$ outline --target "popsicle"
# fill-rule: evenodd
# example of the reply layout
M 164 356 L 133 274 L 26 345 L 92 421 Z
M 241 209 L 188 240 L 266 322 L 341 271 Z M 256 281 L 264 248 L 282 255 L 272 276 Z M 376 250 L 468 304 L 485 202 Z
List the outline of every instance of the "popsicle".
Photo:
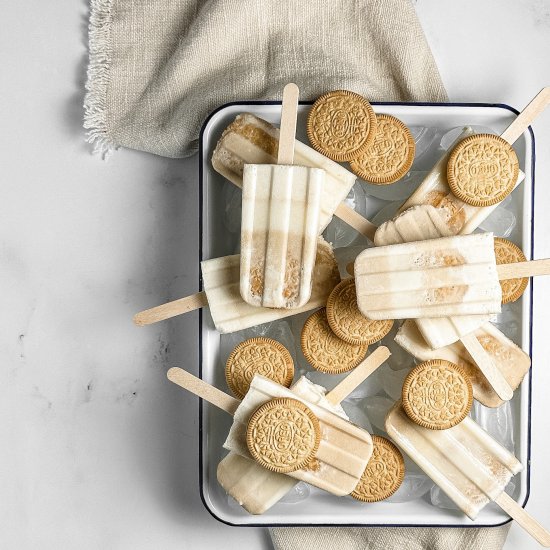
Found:
M 488 267 L 490 258 L 494 259 L 494 240 L 491 233 L 448 237 L 368 249 L 359 255 L 354 264 L 359 308 L 365 316 L 376 319 L 416 318 L 418 327 L 427 343 L 435 350 L 460 339 L 499 397 L 504 400 L 509 400 L 513 393 L 511 388 L 472 332 L 489 320 L 485 314 L 496 313 L 496 302 L 501 300 L 501 294 L 491 287 L 490 280 L 500 279 L 549 274 L 550 260 L 541 260 L 521 262 Z M 469 300 L 478 300 L 474 307 Z M 469 267 L 465 272 L 460 271 L 464 267 Z M 460 302 L 455 310 L 456 301 Z
M 398 215 L 414 206 L 426 204 L 442 209 L 447 213 L 452 234 L 468 234 L 473 232 L 493 211 L 498 205 L 483 207 L 478 207 L 466 204 L 455 196 L 450 190 L 447 180 L 447 163 L 454 146 L 463 139 L 475 133 L 470 127 L 465 127 L 461 133 L 448 150 L 434 166 L 418 188 L 403 204 L 398 211 Z M 525 175 L 520 169 L 516 186 L 523 181 Z M 383 240 L 380 234 L 379 239 L 379 245 L 393 244 Z
M 414 424 L 406 415 L 400 402 L 397 402 L 387 415 L 385 425 L 387 432 L 397 445 L 473 520 L 488 502 L 494 501 L 544 546 L 550 546 L 550 533 L 534 520 L 510 497 L 503 491 L 513 475 L 521 471 L 523 467 L 516 457 L 492 438 L 470 418 L 466 417 L 460 424 L 446 430 L 430 430 Z
M 304 481 L 339 496 L 349 494 L 358 482 L 372 453 L 372 440 L 369 433 L 332 412 L 299 396 L 290 390 L 260 375 L 255 375 L 243 401 L 239 401 L 179 368 L 173 368 L 168 371 L 168 378 L 172 381 L 234 416 L 234 421 L 223 447 L 247 458 L 251 457 L 246 442 L 246 432 L 249 419 L 260 406 L 276 398 L 288 398 L 297 400 L 305 404 L 316 417 L 320 427 L 321 435 L 320 443 L 314 459 L 306 467 L 289 473 L 291 477 Z
M 229 333 L 290 316 L 324 306 L 331 291 L 340 280 L 338 268 L 331 245 L 318 236 L 318 241 L 311 296 L 310 301 L 298 309 L 276 309 L 252 306 L 243 301 L 239 291 L 240 281 L 240 255 L 235 255 L 212 259 L 201 262 L 202 277 L 204 290 L 196 294 L 143 311 L 135 315 L 134 322 L 139 325 L 150 324 L 201 308 L 208 306 L 216 329 L 221 333 Z
M 445 209 L 437 208 L 434 206 L 427 204 L 412 207 L 398 215 L 393 219 L 381 224 L 377 230 L 374 237 L 374 242 L 375 246 L 384 246 L 408 242 L 412 242 L 452 236 L 456 234 L 453 228 L 451 217 Z
M 442 349 L 463 337 L 463 341 L 459 344 L 478 367 L 481 372 L 475 369 L 482 378 L 486 386 L 495 390 L 490 393 L 497 394 L 497 401 L 508 400 L 513 396 L 513 389 L 507 381 L 493 359 L 472 333 L 489 320 L 490 316 L 471 315 L 451 318 L 437 318 L 416 320 L 420 331 L 426 334 L 426 338 L 431 346 L 438 350 Z M 413 206 L 393 219 L 380 226 L 375 235 L 375 243 L 383 242 L 390 244 L 431 239 L 447 236 L 454 233 L 452 218 L 446 210 L 428 205 Z
M 445 210 L 429 205 L 419 205 L 405 211 L 392 220 L 386 222 L 380 226 L 375 235 L 375 244 L 385 243 L 388 245 L 446 237 L 454 234 L 451 218 Z M 451 318 L 427 318 L 418 321 L 419 328 L 432 348 L 439 349 L 456 342 L 459 338 L 473 332 L 491 317 L 486 315 L 481 316 L 476 315 Z
M 436 208 L 430 205 L 421 205 L 410 208 L 395 218 L 381 225 L 375 235 L 375 244 L 384 243 L 391 244 L 432 239 L 449 236 L 452 231 L 448 214 L 442 209 Z M 445 318 L 424 319 L 418 322 L 421 330 L 425 335 L 426 340 L 433 349 L 438 349 L 454 343 L 461 337 L 475 330 L 484 322 L 490 320 L 489 316 L 463 316 L 451 319 Z
M 275 308 L 297 308 L 308 302 L 311 293 L 312 273 L 315 259 L 320 202 L 326 172 L 321 169 L 294 165 L 294 147 L 298 97 L 298 87 L 294 84 L 287 84 L 284 88 L 277 164 L 245 164 L 243 174 L 241 240 L 241 273 L 240 290 L 243 300 L 251 305 Z
M 512 398 L 514 386 L 509 384 L 501 369 L 498 368 L 498 363 L 483 345 L 481 340 L 475 336 L 475 331 L 486 323 L 489 319 L 483 316 L 463 316 L 461 317 L 437 318 L 425 318 L 416 320 L 418 328 L 427 344 L 434 349 L 439 349 L 459 341 L 465 348 L 485 377 L 487 381 L 502 400 L 508 400 Z M 497 268 L 499 279 L 507 279 L 512 278 L 510 273 L 514 271 L 513 265 L 522 265 L 516 270 L 519 274 L 523 273 L 532 275 L 548 273 L 546 259 L 532 262 L 521 262 L 521 264 L 500 264 Z
M 372 319 L 391 319 L 416 318 L 422 333 L 426 337 L 420 320 L 446 317 L 478 315 L 480 320 L 486 315 L 500 312 L 501 298 L 500 280 L 538 276 L 550 274 L 550 259 L 543 259 L 496 265 L 493 233 L 478 233 L 370 248 L 357 255 L 354 265 L 358 306 L 364 315 Z
M 214 169 L 238 187 L 242 187 L 244 164 L 274 164 L 277 158 L 279 130 L 268 122 L 252 114 L 244 113 L 238 115 L 235 119 L 224 131 L 212 155 L 212 165 Z M 340 165 L 296 139 L 294 147 L 294 164 L 323 169 L 326 173 L 326 180 L 322 194 L 319 219 L 319 233 L 326 229 L 334 214 L 362 234 L 371 240 L 377 227 L 343 202 L 356 181 L 356 176 Z
M 466 335 L 470 333 L 483 324 L 487 319 L 482 316 L 467 316 L 465 317 L 454 317 L 450 319 L 441 319 L 429 318 L 417 319 L 417 323 L 420 330 L 427 343 L 434 349 L 446 346 L 454 342 L 460 338 L 465 339 Z M 550 260 L 546 259 L 537 260 L 497 265 L 497 275 L 499 280 L 505 280 L 515 278 L 519 278 L 550 274 Z M 472 237 L 477 235 L 453 237 L 463 239 Z
M 247 458 L 251 457 L 246 442 L 246 432 L 249 419 L 259 406 L 275 398 L 294 398 L 304 402 L 318 419 L 321 427 L 321 439 L 314 463 L 305 468 L 289 473 L 291 477 L 308 483 L 338 496 L 348 495 L 356 486 L 372 453 L 372 440 L 368 432 L 348 422 L 328 410 L 307 401 L 285 388 L 264 377 L 256 375 L 253 379 L 249 390 L 234 416 L 234 421 L 224 445 L 225 448 Z
M 494 390 L 462 342 L 458 341 L 445 347 L 433 350 L 424 340 L 414 320 L 406 320 L 399 329 L 395 337 L 395 342 L 421 361 L 427 361 L 433 359 L 445 359 L 462 367 L 470 377 L 473 388 L 474 398 L 487 407 L 498 407 L 504 402 Z M 476 330 L 473 335 L 477 340 L 494 365 L 500 372 L 512 390 L 517 388 L 530 368 L 531 362 L 529 355 L 508 338 L 489 321 Z
M 363 315 L 371 319 L 390 319 L 447 317 L 452 316 L 499 313 L 501 309 L 501 290 L 498 280 L 492 233 L 457 236 L 365 249 L 356 259 L 354 265 L 358 306 Z
M 223 489 L 251 514 L 262 514 L 278 502 L 298 482 L 289 476 L 269 471 L 250 459 L 242 456 L 234 452 L 230 452 L 218 465 L 217 478 Z M 350 374 L 328 393 L 324 387 L 312 383 L 303 376 L 291 387 L 291 391 L 310 403 L 314 403 L 338 415 L 347 420 L 348 418 L 339 403 L 381 365 L 389 357 L 390 353 L 388 349 L 381 346 L 370 355 Z
M 475 133 L 470 127 L 465 127 L 463 131 L 445 154 L 435 165 L 418 188 L 400 208 L 398 212 L 402 212 L 413 206 L 424 204 L 431 204 L 439 208 L 443 208 L 449 213 L 455 234 L 467 234 L 473 232 L 491 213 L 499 204 L 485 207 L 475 207 L 465 203 L 451 193 L 447 179 L 447 163 L 454 147 L 465 138 Z M 500 136 L 511 144 L 519 138 L 532 122 L 550 102 L 550 86 L 542 89 Z M 525 178 L 525 174 L 520 169 L 515 187 Z

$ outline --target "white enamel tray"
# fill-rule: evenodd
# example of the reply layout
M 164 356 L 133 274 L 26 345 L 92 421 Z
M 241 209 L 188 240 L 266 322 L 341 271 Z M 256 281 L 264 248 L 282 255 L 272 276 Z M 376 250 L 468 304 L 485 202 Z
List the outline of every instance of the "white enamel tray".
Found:
M 306 500 L 297 503 L 281 501 L 262 516 L 252 516 L 230 499 L 216 480 L 216 467 L 226 453 L 222 446 L 232 420 L 227 414 L 206 403 L 200 402 L 200 437 L 199 450 L 201 495 L 205 506 L 213 516 L 225 523 L 243 526 L 316 525 L 391 526 L 453 526 L 468 527 L 501 525 L 510 519 L 494 504 L 485 507 L 474 523 L 458 510 L 438 508 L 430 503 L 429 494 L 412 501 L 401 503 L 384 502 L 373 504 L 362 504 L 348 497 L 339 498 L 314 489 Z M 213 113 L 203 126 L 200 141 L 201 226 L 201 260 L 238 253 L 238 234 L 228 232 L 223 218 L 229 196 L 224 178 L 211 169 L 210 159 L 216 143 L 225 127 L 241 112 L 250 112 L 278 125 L 280 114 L 280 103 L 274 102 L 228 104 Z M 516 111 L 505 105 L 467 104 L 392 104 L 374 104 L 375 112 L 393 114 L 410 127 L 424 127 L 442 132 L 466 125 L 488 128 L 500 134 L 516 116 Z M 531 259 L 533 246 L 534 136 L 529 130 L 514 144 L 526 179 L 513 193 L 507 207 L 516 215 L 517 223 L 508 238 L 520 245 L 527 257 Z M 513 478 L 514 486 L 513 497 L 524 506 L 529 496 L 530 460 L 530 393 L 531 377 L 529 373 L 511 401 L 515 454 L 525 466 L 524 471 Z M 207 308 L 200 313 L 200 375 L 205 380 L 227 392 L 220 348 L 220 334 L 215 330 Z M 501 329 L 531 355 L 532 288 L 530 284 L 522 299 L 512 306 L 513 322 Z M 371 219 L 384 203 L 368 194 L 371 190 L 379 195 L 380 189 L 365 185 L 367 214 Z M 438 152 L 418 157 L 412 170 L 428 171 L 437 159 Z M 310 105 L 300 105 L 297 137 L 307 143 L 304 124 Z

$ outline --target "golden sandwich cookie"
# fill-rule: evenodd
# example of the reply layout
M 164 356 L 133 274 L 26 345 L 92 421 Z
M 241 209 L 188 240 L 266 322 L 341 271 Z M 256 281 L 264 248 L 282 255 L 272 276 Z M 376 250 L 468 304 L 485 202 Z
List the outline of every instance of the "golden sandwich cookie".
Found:
M 290 352 L 279 342 L 270 338 L 262 337 L 257 337 L 243 341 L 235 347 L 227 359 L 225 373 L 228 386 L 234 395 L 239 399 L 243 399 L 249 388 L 252 378 L 257 374 L 264 376 L 286 387 L 291 385 L 294 375 L 294 363 Z
M 377 124 L 376 116 L 369 102 L 359 94 L 344 90 L 328 92 L 317 99 L 310 110 L 307 121 L 307 134 L 313 148 L 329 158 L 339 162 L 348 161 L 362 154 L 374 141 Z
M 402 121 L 390 115 L 382 114 L 377 116 L 377 127 L 374 142 L 360 155 L 350 161 L 350 167 L 355 174 L 367 182 L 379 185 L 390 184 L 399 180 L 408 172 L 413 163 L 415 155 L 415 141 L 409 129 Z
M 402 390 L 403 407 L 408 417 L 417 424 L 428 429 L 439 430 L 447 429 L 461 422 L 468 414 L 471 408 L 473 400 L 472 384 L 464 370 L 455 364 L 443 359 L 437 359 L 421 363 L 411 370 L 405 379 Z

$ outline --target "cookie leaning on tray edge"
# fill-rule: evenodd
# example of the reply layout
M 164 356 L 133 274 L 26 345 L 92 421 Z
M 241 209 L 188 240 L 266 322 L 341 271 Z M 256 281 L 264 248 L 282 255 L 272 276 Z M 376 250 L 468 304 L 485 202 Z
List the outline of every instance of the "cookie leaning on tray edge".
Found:
M 344 90 L 326 93 L 309 110 L 307 132 L 312 148 L 294 139 L 298 94 L 295 84 L 284 89 L 280 130 L 251 113 L 239 114 L 223 133 L 211 158 L 214 169 L 243 190 L 242 254 L 201 262 L 205 291 L 137 314 L 135 324 L 145 325 L 209 305 L 216 330 L 226 334 L 312 310 L 302 332 L 302 350 L 310 366 L 326 373 L 350 372 L 330 393 L 302 376 L 290 389 L 280 384 L 290 381 L 282 343 L 260 350 L 260 342 L 249 341 L 246 353 L 237 353 L 242 364 L 232 372 L 227 366 L 228 382 L 242 399 L 242 403 L 180 369 L 169 369 L 169 379 L 235 416 L 224 447 L 231 452 L 218 465 L 218 481 L 250 514 L 261 514 L 275 504 L 300 480 L 339 496 L 350 495 L 362 502 L 379 502 L 397 491 L 404 474 L 403 450 L 471 519 L 492 499 L 543 545 L 550 546 L 550 534 L 503 492 L 511 477 L 523 468 L 517 459 L 467 416 L 473 398 L 489 406 L 499 406 L 520 383 L 531 364 L 527 355 L 489 323 L 490 314 L 500 312 L 502 304 L 518 299 L 527 286 L 526 277 L 550 273 L 550 260 L 526 261 L 520 250 L 489 234 L 469 235 L 524 178 L 511 145 L 550 101 L 550 88 L 543 89 L 500 137 L 474 134 L 467 128 L 393 219 L 378 228 L 342 203 L 355 182 L 355 176 L 336 161 L 348 161 L 354 173 L 375 185 L 390 185 L 407 173 L 414 159 L 414 141 L 404 122 L 383 113 L 375 114 L 366 98 Z M 381 437 L 373 450 L 373 437 L 349 421 L 339 403 L 387 359 L 389 351 L 381 345 L 368 355 L 368 347 L 387 335 L 395 319 L 405 319 L 394 340 L 422 362 L 406 378 L 402 398 L 387 415 L 386 430 L 395 445 Z M 341 281 L 332 247 L 320 235 L 335 214 L 376 244 L 355 258 L 353 278 Z M 439 348 L 428 338 L 433 315 L 441 327 L 447 317 L 459 315 L 469 332 L 443 336 L 455 339 Z M 501 351 L 520 367 L 510 371 Z M 355 457 L 353 464 L 342 459 L 344 449 Z M 467 318 L 487 315 L 483 322 Z M 435 457 L 432 446 L 442 451 Z

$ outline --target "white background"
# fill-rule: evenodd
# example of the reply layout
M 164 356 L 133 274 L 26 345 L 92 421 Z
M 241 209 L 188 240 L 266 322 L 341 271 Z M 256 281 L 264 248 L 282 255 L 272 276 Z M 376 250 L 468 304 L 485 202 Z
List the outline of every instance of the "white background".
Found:
M 214 521 L 204 509 L 198 496 L 197 435 L 197 403 L 165 380 L 165 369 L 176 364 L 193 371 L 197 366 L 197 317 L 195 313 L 150 328 L 135 328 L 130 321 L 136 311 L 198 290 L 198 229 L 197 158 L 172 160 L 120 149 L 107 164 L 90 154 L 81 126 L 86 54 L 86 4 L 72 0 L 48 2 L 3 2 L 0 41 L 0 161 L 0 360 L 0 548 L 110 549 L 271 548 L 266 530 L 230 528 Z M 544 0 L 418 0 L 414 2 L 452 101 L 503 102 L 521 109 L 542 86 L 550 84 L 550 3 Z M 531 498 L 526 509 L 550 526 L 550 448 L 548 406 L 550 384 L 549 279 L 536 281 Z M 534 125 L 537 154 L 535 257 L 550 257 L 550 108 Z M 506 549 L 539 547 L 514 525 Z

